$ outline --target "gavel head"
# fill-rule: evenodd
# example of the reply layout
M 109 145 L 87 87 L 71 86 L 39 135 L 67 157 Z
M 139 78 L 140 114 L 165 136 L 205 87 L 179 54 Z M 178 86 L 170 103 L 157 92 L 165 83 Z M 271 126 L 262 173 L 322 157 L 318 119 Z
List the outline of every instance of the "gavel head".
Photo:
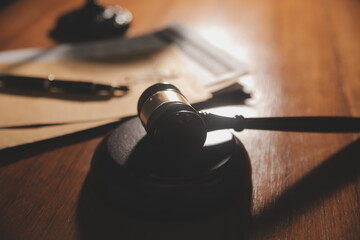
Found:
M 178 88 L 168 83 L 158 83 L 146 89 L 140 97 L 139 99 L 137 108 L 139 117 L 149 136 L 155 141 L 170 150 L 179 150 L 185 152 L 189 152 L 196 151 L 202 148 L 206 139 L 206 126 L 200 114 L 190 105 L 188 101 Z

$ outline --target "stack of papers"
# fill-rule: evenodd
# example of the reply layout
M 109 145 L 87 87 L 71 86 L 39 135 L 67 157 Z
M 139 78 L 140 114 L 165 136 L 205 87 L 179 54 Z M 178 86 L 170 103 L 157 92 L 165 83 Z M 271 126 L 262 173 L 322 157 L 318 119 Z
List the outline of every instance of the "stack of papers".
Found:
M 66 44 L 48 49 L 24 49 L 0 53 L 0 73 L 34 77 L 46 77 L 51 74 L 62 80 L 81 81 L 119 85 L 126 85 L 130 87 L 130 91 L 124 96 L 100 100 L 87 97 L 81 99 L 59 98 L 51 98 L 40 95 L 27 95 L 11 94 L 0 89 L 0 149 L 38 141 L 71 133 L 99 126 L 119 120 L 124 117 L 136 115 L 136 106 L 138 98 L 147 87 L 157 82 L 169 82 L 175 85 L 181 90 L 191 103 L 200 102 L 211 97 L 210 87 L 215 90 L 217 85 L 224 86 L 218 83 L 230 82 L 246 73 L 246 67 L 242 63 L 220 50 L 215 48 L 193 33 L 179 25 L 173 25 L 165 29 L 132 39 L 114 39 L 82 44 Z

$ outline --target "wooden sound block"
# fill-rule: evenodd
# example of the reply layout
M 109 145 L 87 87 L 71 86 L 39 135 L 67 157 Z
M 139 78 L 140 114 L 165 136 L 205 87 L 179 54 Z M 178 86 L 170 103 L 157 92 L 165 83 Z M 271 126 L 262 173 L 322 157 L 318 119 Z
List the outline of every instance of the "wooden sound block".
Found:
M 249 158 L 242 144 L 227 130 L 215 133 L 209 133 L 205 145 L 201 151 L 196 153 L 184 154 L 180 152 L 168 151 L 164 146 L 159 146 L 147 136 L 145 131 L 138 118 L 134 118 L 120 124 L 117 128 L 100 143 L 93 157 L 89 178 L 98 193 L 108 201 L 113 207 L 133 213 L 146 213 L 162 215 L 182 215 L 204 213 L 227 206 L 245 196 L 251 195 L 251 170 Z

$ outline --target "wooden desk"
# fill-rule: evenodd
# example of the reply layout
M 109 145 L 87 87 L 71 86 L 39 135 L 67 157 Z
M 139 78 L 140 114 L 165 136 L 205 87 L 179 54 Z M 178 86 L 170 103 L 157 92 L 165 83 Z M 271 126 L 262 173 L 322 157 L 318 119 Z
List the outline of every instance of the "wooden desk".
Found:
M 360 239 L 360 143 L 358 134 L 332 134 L 282 133 L 262 131 L 246 131 L 237 135 L 248 151 L 252 167 L 252 178 L 253 190 L 251 216 L 247 221 L 252 223 L 252 228 L 244 228 L 237 213 L 230 210 L 201 219 L 162 222 L 121 215 L 99 202 L 86 209 L 85 217 L 96 217 L 98 222 L 84 227 L 79 222 L 79 208 L 83 209 L 80 200 L 93 151 L 109 128 L 96 130 L 0 152 L 0 239 L 77 239 L 81 238 L 122 239 L 240 239 L 246 231 L 251 239 Z M 321 115 L 360 116 L 360 2 L 355 0 L 305 1 L 301 0 L 285 1 L 247 0 L 232 1 L 186 0 L 171 1 L 159 0 L 148 1 L 124 0 L 118 2 L 133 12 L 135 21 L 128 35 L 133 36 L 164 26 L 174 20 L 184 23 L 208 38 L 216 45 L 221 45 L 251 66 L 255 70 L 242 81 L 253 90 L 254 96 L 248 105 L 253 114 L 259 116 L 302 116 Z M 56 44 L 47 35 L 58 15 L 82 4 L 82 0 L 19 0 L 0 11 L 0 51 L 28 47 L 48 47 Z M 106 236 L 105 231 L 111 228 L 113 236 Z M 105 1 L 109 5 L 117 1 Z

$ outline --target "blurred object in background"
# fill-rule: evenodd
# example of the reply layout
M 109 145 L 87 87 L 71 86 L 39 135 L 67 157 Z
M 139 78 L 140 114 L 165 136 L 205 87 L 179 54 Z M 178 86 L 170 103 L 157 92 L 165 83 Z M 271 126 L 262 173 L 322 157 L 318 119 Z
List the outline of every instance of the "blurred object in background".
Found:
M 59 42 L 81 42 L 114 37 L 119 36 L 123 36 L 131 24 L 133 17 L 130 11 L 119 6 L 114 6 L 104 7 L 100 5 L 97 0 L 87 0 L 84 6 L 60 17 L 57 22 L 57 26 L 50 32 L 50 37 Z
M 15 2 L 16 1 L 18 0 L 1 0 L 0 3 L 0 10 L 10 4 Z

